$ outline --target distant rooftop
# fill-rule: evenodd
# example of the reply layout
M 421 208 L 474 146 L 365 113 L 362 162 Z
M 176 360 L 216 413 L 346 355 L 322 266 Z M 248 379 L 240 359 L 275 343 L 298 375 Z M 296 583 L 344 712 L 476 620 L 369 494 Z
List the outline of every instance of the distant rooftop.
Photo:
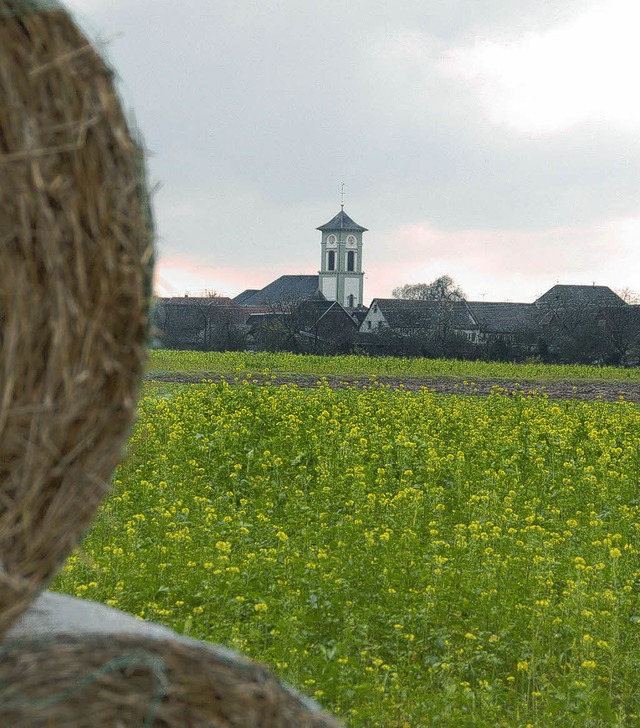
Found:
M 430 328 L 438 325 L 444 315 L 455 329 L 475 329 L 476 324 L 468 307 L 466 301 L 430 301 L 418 299 L 387 299 L 377 298 L 372 301 L 372 307 L 377 306 L 390 328 L 417 327 Z
M 223 296 L 194 296 L 186 294 L 182 296 L 164 297 L 159 297 L 156 299 L 159 303 L 186 306 L 192 306 L 196 305 L 215 307 L 237 307 L 237 303 L 229 297 Z
M 232 299 L 240 305 L 244 305 L 245 301 L 249 300 L 252 296 L 259 292 L 260 289 L 246 289 Z
M 625 305 L 625 301 L 622 299 L 607 286 L 591 285 L 569 285 L 557 284 L 542 295 L 534 303 L 539 306 L 552 306 L 559 303 L 574 305 L 597 305 L 614 306 Z
M 467 304 L 482 331 L 486 332 L 515 333 L 533 329 L 537 326 L 540 313 L 534 304 L 521 303 L 479 302 L 468 301 Z

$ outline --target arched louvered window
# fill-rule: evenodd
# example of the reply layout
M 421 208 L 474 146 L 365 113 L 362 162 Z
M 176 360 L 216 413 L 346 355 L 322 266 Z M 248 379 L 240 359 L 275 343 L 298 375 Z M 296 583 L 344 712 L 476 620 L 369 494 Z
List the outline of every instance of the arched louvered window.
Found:
M 355 252 L 350 250 L 347 254 L 347 271 L 352 272 L 355 270 Z

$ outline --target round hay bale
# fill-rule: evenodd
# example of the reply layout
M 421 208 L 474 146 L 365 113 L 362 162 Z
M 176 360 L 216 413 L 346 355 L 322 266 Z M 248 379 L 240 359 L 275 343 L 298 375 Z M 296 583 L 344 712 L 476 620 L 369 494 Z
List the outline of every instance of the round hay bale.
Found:
M 140 146 L 133 140 L 112 83 L 112 73 L 60 5 L 49 0 L 0 0 L 0 309 L 0 637 L 29 604 L 78 542 L 106 491 L 132 421 L 143 364 L 151 280 L 152 228 Z
M 46 593 L 32 603 L 87 528 L 104 494 L 133 419 L 143 365 L 151 282 L 152 226 L 140 147 L 132 137 L 113 88 L 111 72 L 55 0 L 0 0 L 0 347 L 0 724 L 28 728 L 57 725 L 75 728 L 101 726 L 176 728 L 183 726 L 226 728 L 241 726 L 335 728 L 336 721 L 282 683 L 266 669 L 229 651 L 183 638 L 156 625 L 147 625 L 98 605 Z
M 0 649 L 0 725 L 42 728 L 54 725 L 93 728 L 97 726 L 116 726 L 137 728 L 141 726 L 229 728 L 233 726 L 281 728 L 338 728 L 339 724 L 311 701 L 281 682 L 267 669 L 229 650 L 180 636 L 168 629 L 151 623 L 145 623 L 105 606 L 67 596 L 44 593 L 12 629 Z

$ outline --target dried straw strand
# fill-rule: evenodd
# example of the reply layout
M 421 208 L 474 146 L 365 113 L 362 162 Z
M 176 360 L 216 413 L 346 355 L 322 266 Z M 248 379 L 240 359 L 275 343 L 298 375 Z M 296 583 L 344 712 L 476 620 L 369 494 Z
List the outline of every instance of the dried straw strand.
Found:
M 282 685 L 269 671 L 247 660 L 225 660 L 220 652 L 199 643 L 120 632 L 108 635 L 86 630 L 9 640 L 6 635 L 76 545 L 102 499 L 133 420 L 143 365 L 151 281 L 152 227 L 140 145 L 134 141 L 113 88 L 111 72 L 58 3 L 51 0 L 0 0 L 0 355 L 0 725 L 35 728 L 63 725 L 75 728 L 110 726 L 198 727 L 333 728 L 338 724 Z
M 0 593 L 0 637 L 56 571 L 88 525 L 106 490 L 134 415 L 146 337 L 152 236 L 146 193 L 141 176 L 141 152 L 130 133 L 112 84 L 112 73 L 57 3 L 1 1 L 0 6 L 0 189 Z
M 327 714 L 308 708 L 266 669 L 250 661 L 243 665 L 222 660 L 204 647 L 188 646 L 177 641 L 163 641 L 131 636 L 108 637 L 97 635 L 59 635 L 51 640 L 13 643 L 0 650 L 0 686 L 13 686 L 0 691 L 0 724 L 36 728 L 54 725 L 71 725 L 75 728 L 94 728 L 98 726 L 154 727 L 229 728 L 236 726 L 270 728 L 338 728 L 339 724 Z

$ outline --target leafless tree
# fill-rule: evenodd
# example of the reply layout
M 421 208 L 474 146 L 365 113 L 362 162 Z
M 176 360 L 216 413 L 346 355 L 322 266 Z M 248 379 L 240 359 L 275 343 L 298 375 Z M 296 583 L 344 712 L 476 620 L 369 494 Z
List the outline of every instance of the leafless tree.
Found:
M 240 326 L 238 313 L 228 300 L 217 296 L 191 298 L 158 300 L 154 312 L 154 321 L 160 343 L 166 348 L 181 349 L 217 350 L 218 351 L 244 349 L 245 338 Z
M 447 301 L 460 301 L 466 298 L 464 291 L 455 283 L 451 277 L 446 274 L 437 278 L 430 283 L 406 284 L 395 289 L 391 292 L 394 298 L 412 300 Z
M 640 346 L 640 305 L 627 305 L 625 306 L 611 306 L 602 308 L 598 314 L 597 321 L 600 333 L 607 345 L 608 350 L 607 363 L 626 365 L 630 363 L 633 357 L 637 362 Z

